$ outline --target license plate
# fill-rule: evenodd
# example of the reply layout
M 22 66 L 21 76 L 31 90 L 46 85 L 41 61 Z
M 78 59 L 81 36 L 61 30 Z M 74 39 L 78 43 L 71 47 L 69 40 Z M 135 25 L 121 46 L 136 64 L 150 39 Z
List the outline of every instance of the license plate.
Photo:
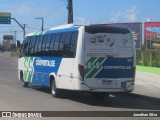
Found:
M 113 81 L 111 80 L 102 80 L 102 85 L 112 85 L 113 83 Z

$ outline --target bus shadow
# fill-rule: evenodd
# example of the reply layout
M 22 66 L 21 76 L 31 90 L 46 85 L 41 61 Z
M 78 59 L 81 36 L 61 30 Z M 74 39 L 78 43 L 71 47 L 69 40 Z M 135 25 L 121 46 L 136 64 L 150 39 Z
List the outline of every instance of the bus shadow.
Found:
M 42 92 L 50 94 L 50 89 L 51 88 L 42 86 L 31 84 L 29 87 L 29 88 Z
M 70 100 L 84 104 L 92 106 L 108 107 L 115 108 L 121 108 L 134 109 L 151 110 L 160 110 L 160 98 L 158 98 L 142 95 L 134 93 L 113 93 L 108 96 L 104 99 L 99 99 L 91 97 L 88 92 L 79 92 L 67 91 L 63 91 L 62 97 L 59 99 L 65 99 Z M 50 94 L 50 89 L 46 87 L 35 86 L 31 86 L 29 87 L 38 91 Z
M 63 99 L 67 99 L 71 100 L 85 104 L 93 106 L 109 107 L 114 108 L 121 108 L 134 109 L 151 110 L 160 110 L 160 98 L 158 98 L 142 95 L 137 94 L 133 93 L 117 93 L 111 94 L 104 99 L 97 99 L 90 96 L 89 94 L 85 93 L 77 93 L 70 95 Z

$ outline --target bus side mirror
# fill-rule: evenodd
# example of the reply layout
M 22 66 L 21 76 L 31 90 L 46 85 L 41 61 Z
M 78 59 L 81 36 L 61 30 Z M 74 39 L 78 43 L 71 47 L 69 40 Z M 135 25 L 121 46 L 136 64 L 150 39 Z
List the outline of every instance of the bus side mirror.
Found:
M 17 48 L 20 48 L 21 46 L 20 41 L 17 41 Z

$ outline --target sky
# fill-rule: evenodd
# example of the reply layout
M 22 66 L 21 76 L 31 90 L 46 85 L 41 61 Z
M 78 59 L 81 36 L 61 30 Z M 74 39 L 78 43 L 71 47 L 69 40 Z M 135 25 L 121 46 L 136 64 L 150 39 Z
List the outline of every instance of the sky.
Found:
M 159 4 L 160 6 L 160 0 L 73 0 L 73 14 L 74 24 L 81 24 L 79 25 L 88 24 L 106 24 L 110 23 L 141 22 L 146 22 L 148 18 L 151 18 L 153 22 L 160 22 L 160 15 L 159 13 L 160 9 Z M 20 24 L 26 24 L 26 34 L 32 32 L 36 32 L 41 30 L 42 23 L 41 19 L 34 19 L 41 16 L 44 20 L 44 30 L 47 30 L 55 26 L 67 24 L 68 17 L 67 6 L 67 0 L 0 0 L 0 12 L 7 12 L 11 13 L 11 17 L 16 19 Z M 14 20 L 11 20 L 11 24 L 0 24 L 0 43 L 1 43 L 3 39 L 3 35 L 16 35 L 16 39 L 21 41 L 22 43 L 23 39 L 23 31 L 19 26 Z

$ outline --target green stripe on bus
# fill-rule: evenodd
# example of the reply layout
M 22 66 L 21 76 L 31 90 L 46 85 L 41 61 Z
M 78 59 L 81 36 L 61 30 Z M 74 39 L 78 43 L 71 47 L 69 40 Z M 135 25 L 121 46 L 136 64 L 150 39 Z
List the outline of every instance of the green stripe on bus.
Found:
M 25 57 L 24 66 L 24 81 L 27 81 L 27 77 L 28 65 L 26 65 L 28 61 L 29 57 Z
M 91 69 L 93 68 L 92 63 L 98 58 L 96 57 L 91 57 L 87 62 L 85 65 L 86 69 L 85 67 L 84 75 L 86 76 Z M 90 63 L 90 68 L 88 68 L 89 66 Z
M 41 35 L 43 35 L 44 32 L 42 31 L 38 32 L 36 32 L 32 35 L 34 36 Z
M 88 78 L 92 78 L 94 74 L 98 71 L 97 69 L 93 69 L 89 75 L 85 77 Z
M 31 82 L 32 80 L 33 75 L 34 71 L 33 65 L 34 61 L 34 57 L 26 57 L 24 63 L 24 81 L 27 82 Z
M 36 36 L 39 32 L 36 32 L 32 35 Z
M 38 35 L 42 35 L 43 33 L 43 31 L 42 31 L 38 33 Z
M 90 61 L 92 64 L 97 57 L 92 57 L 87 61 L 86 66 Z
M 91 71 L 90 72 L 86 77 L 87 78 L 92 78 L 98 71 L 101 67 L 102 62 L 101 64 L 101 62 L 105 59 L 104 57 L 100 57 L 94 64 L 94 69 Z M 98 64 L 100 66 L 97 66 L 97 62 Z

